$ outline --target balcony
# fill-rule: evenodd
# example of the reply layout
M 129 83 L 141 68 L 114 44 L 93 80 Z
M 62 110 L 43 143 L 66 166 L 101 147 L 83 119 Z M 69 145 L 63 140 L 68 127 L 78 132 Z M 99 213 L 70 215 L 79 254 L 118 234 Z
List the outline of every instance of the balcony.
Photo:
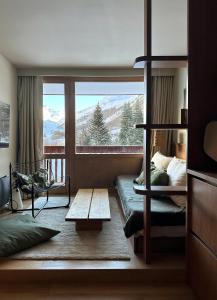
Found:
M 79 154 L 107 154 L 105 153 L 112 154 L 110 153 L 117 154 L 123 153 L 130 154 L 143 153 L 143 146 L 76 146 L 76 153 Z M 51 146 L 44 146 L 44 153 L 46 158 L 52 158 L 54 153 L 55 157 L 59 156 L 60 154 L 64 155 L 65 153 L 65 147 L 63 146 L 53 146 L 49 145 Z
M 45 158 L 49 163 L 51 170 L 50 170 L 56 182 L 62 182 L 64 181 L 65 173 L 65 147 L 63 146 L 54 146 L 50 145 L 48 146 L 44 146 L 44 156 Z M 143 146 L 76 146 L 76 154 L 133 154 L 139 154 L 143 153 Z

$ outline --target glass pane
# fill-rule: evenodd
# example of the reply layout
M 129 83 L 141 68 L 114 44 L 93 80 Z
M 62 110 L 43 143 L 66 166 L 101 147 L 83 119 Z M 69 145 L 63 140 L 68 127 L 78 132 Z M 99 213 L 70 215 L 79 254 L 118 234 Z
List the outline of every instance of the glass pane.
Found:
M 152 55 L 166 56 L 169 55 L 187 55 L 187 0 L 152 0 Z
M 76 82 L 75 89 L 75 94 L 78 95 L 127 95 L 144 94 L 144 83 L 142 82 Z
M 76 113 L 76 153 L 141 153 L 143 150 L 143 129 L 135 129 L 134 124 L 143 122 L 143 116 L 144 86 L 143 82 L 78 82 L 75 86 L 76 93 L 75 97 Z
M 43 95 L 64 95 L 64 84 L 60 83 L 44 83 L 43 86 Z
M 188 119 L 184 120 L 184 116 L 183 114 L 187 115 L 188 98 L 187 100 L 188 78 L 188 74 L 187 63 L 182 61 L 176 62 L 162 62 L 153 62 L 152 75 L 151 101 L 152 105 L 152 124 L 186 124 Z M 182 114 L 182 120 L 180 119 Z
M 65 153 L 65 103 L 64 88 L 64 84 L 45 83 L 47 84 L 43 84 L 43 93 L 44 91 L 43 98 L 43 137 L 44 153 Z

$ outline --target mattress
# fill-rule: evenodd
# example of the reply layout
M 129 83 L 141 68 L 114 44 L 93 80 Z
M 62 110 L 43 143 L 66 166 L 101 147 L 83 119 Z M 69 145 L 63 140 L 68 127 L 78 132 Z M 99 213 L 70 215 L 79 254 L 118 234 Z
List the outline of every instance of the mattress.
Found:
M 126 219 L 126 223 L 124 227 L 124 230 L 126 237 L 130 237 L 138 231 L 142 230 L 144 227 L 144 222 L 143 218 L 144 214 L 144 196 L 135 194 L 133 187 L 134 184 L 133 181 L 136 177 L 136 175 L 121 175 L 117 177 L 116 186 L 121 202 L 124 214 Z M 168 197 L 162 195 L 157 198 L 151 198 L 151 223 L 152 227 L 172 227 L 177 228 L 181 225 L 184 229 L 185 223 L 185 209 L 178 206 Z

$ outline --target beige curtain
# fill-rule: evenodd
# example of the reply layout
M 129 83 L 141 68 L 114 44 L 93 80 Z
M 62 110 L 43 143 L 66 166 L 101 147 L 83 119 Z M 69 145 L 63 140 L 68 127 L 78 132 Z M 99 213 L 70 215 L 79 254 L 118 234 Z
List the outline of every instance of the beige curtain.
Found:
M 176 112 L 177 108 L 174 99 L 174 76 L 153 76 L 152 79 L 152 123 L 157 124 L 170 124 L 176 122 Z M 152 157 L 156 151 L 160 151 L 166 155 L 171 155 L 173 150 L 172 139 L 173 132 L 165 130 L 155 130 L 152 132 L 151 145 L 151 153 Z
M 20 167 L 20 171 L 26 173 L 31 173 L 37 169 L 38 165 L 38 161 L 42 159 L 43 149 L 43 110 L 42 94 L 43 96 L 42 87 L 42 81 L 40 77 L 32 76 L 19 76 L 17 86 L 18 113 L 18 141 L 17 158 L 17 162 Z

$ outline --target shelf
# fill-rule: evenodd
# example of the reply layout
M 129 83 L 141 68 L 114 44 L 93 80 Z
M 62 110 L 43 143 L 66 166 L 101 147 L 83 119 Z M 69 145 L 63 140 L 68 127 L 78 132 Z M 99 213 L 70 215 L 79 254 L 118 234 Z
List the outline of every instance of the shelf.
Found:
M 212 183 L 212 184 L 217 186 L 217 172 L 211 171 L 203 171 L 197 170 L 187 169 L 187 173 L 191 175 L 200 179 L 202 179 L 208 182 Z
M 185 186 L 151 186 L 151 190 L 146 189 L 146 187 L 144 186 L 135 184 L 134 186 L 134 190 L 136 194 L 143 195 L 148 195 L 152 196 L 165 194 L 166 195 L 187 195 L 187 187 Z
M 186 124 L 149 124 L 151 125 L 143 124 L 137 124 L 136 123 L 135 128 L 139 128 L 148 129 L 146 128 L 155 129 L 167 130 L 172 129 L 187 129 L 188 127 L 188 125 Z
M 188 57 L 186 56 L 150 56 L 152 57 L 144 56 L 140 56 L 135 59 L 134 66 L 132 67 L 137 68 L 144 68 L 147 61 L 151 61 L 155 62 L 160 61 L 158 62 L 162 61 L 166 62 L 167 61 L 178 61 L 176 62 L 183 61 L 187 61 L 188 59 Z

